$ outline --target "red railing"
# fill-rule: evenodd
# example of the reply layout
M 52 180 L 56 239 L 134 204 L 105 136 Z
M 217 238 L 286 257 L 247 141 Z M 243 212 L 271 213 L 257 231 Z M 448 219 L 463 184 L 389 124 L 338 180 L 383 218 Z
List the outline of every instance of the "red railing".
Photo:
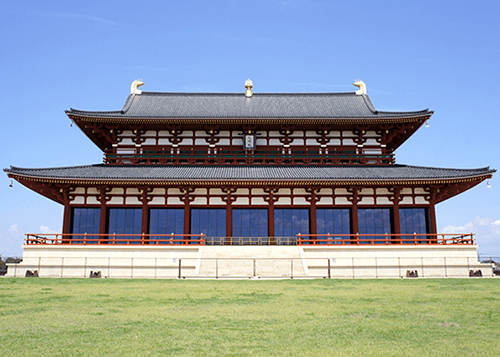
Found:
M 405 244 L 415 245 L 430 244 L 452 245 L 455 244 L 466 244 L 470 245 L 475 244 L 474 234 L 422 234 L 411 234 L 297 234 L 297 244 L 302 245 L 376 245 Z
M 105 155 L 104 162 L 107 164 L 114 164 L 118 165 L 129 164 L 164 165 L 172 164 L 176 165 L 185 164 L 229 164 L 233 165 L 244 164 L 317 164 L 326 165 L 361 164 L 386 165 L 395 163 L 395 159 L 393 153 L 385 154 L 364 152 L 362 153 L 356 153 L 352 151 L 337 151 L 333 150 L 327 151 L 310 150 L 306 148 L 305 150 L 278 149 L 258 150 L 226 150 L 222 149 L 215 152 L 209 152 L 195 148 L 188 149 L 180 149 L 175 152 L 167 151 L 145 151 L 142 153 L 109 153 Z
M 93 245 L 97 244 L 118 245 L 197 245 L 201 246 L 208 245 L 334 245 L 390 245 L 394 244 L 423 245 L 433 244 L 448 245 L 475 245 L 474 234 L 364 234 L 299 234 L 295 237 L 265 237 L 241 239 L 237 237 L 227 237 L 219 238 L 207 237 L 203 234 L 57 234 L 26 234 L 25 245 Z
M 90 245 L 101 244 L 114 245 L 175 245 L 205 245 L 205 234 L 86 234 L 57 234 L 26 234 L 25 245 Z

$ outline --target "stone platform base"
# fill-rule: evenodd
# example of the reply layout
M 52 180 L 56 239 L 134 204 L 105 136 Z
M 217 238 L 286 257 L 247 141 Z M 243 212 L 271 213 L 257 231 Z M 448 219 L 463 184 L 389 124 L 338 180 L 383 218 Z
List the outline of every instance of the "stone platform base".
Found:
M 330 246 L 166 246 L 126 246 L 88 245 L 84 246 L 68 245 L 25 245 L 22 264 L 8 264 L 7 277 L 25 277 L 28 270 L 34 277 L 36 272 L 39 277 L 77 277 L 126 278 L 321 278 L 387 278 L 416 277 L 434 278 L 475 276 L 492 277 L 493 273 L 491 264 L 480 263 L 477 258 L 477 245 L 432 245 Z

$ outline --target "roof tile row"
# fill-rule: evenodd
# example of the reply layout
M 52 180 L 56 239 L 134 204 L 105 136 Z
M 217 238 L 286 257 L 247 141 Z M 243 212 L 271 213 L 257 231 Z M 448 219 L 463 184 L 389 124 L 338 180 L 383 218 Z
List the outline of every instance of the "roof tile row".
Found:
M 170 165 L 166 166 L 154 165 L 155 166 L 136 165 L 112 166 L 100 164 L 82 166 L 53 168 L 21 168 L 13 167 L 3 170 L 8 174 L 18 175 L 28 177 L 60 179 L 130 180 L 181 180 L 185 179 L 194 180 L 344 180 L 348 181 L 357 180 L 426 180 L 447 179 L 468 178 L 494 174 L 497 171 L 488 167 L 473 169 L 437 168 L 402 165 L 383 166 L 379 165 L 365 166 L 256 166 L 192 166 L 184 165 L 174 166 Z

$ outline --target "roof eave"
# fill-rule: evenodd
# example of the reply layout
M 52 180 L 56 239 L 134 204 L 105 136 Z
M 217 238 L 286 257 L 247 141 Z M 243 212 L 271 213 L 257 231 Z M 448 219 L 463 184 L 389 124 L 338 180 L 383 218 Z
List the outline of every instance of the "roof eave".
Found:
M 369 185 L 374 186 L 399 185 L 425 185 L 438 184 L 461 183 L 480 180 L 481 181 L 491 178 L 495 170 L 479 175 L 450 178 L 428 178 L 396 179 L 288 179 L 182 179 L 139 179 L 135 178 L 125 179 L 97 178 L 65 178 L 45 177 L 25 175 L 13 172 L 12 170 L 4 169 L 8 176 L 18 181 L 23 180 L 33 181 L 43 183 L 51 183 L 80 185 L 142 185 L 140 186 L 151 185 L 155 186 L 164 185 L 176 186 L 179 185 L 189 185 L 200 186 L 226 184 L 241 186 L 250 184 L 259 186 L 264 185 L 279 186 L 285 184 L 296 186 L 312 185 L 314 186 L 323 185 L 344 186 L 348 185 L 357 186 Z
M 379 123 L 394 123 L 419 121 L 423 119 L 429 119 L 434 112 L 430 111 L 406 116 L 404 115 L 398 116 L 362 117 L 270 117 L 180 117 L 173 117 L 169 118 L 163 117 L 135 117 L 113 116 L 105 116 L 66 112 L 71 119 L 78 119 L 83 121 L 108 123 L 110 122 L 127 124 L 128 123 L 143 123 L 156 124 L 177 122 L 191 122 L 196 125 L 201 121 L 213 122 L 216 121 L 224 121 L 228 123 L 241 122 L 247 123 L 252 121 L 259 122 L 269 122 L 283 120 L 300 122 L 314 120 L 319 122 L 324 121 L 332 123 L 343 124 L 364 123 L 362 124 Z

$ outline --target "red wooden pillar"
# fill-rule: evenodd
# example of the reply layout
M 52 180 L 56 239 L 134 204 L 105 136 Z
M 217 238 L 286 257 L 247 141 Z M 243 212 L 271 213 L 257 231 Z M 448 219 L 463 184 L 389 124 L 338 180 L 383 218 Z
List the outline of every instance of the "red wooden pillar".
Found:
M 315 201 L 313 201 L 311 202 L 310 213 L 310 227 L 311 231 L 310 234 L 317 234 L 317 219 L 316 206 Z
M 149 233 L 149 211 L 148 202 L 152 201 L 152 196 L 147 195 L 151 192 L 152 192 L 152 188 L 148 187 L 142 189 L 138 188 L 141 193 L 141 196 L 139 196 L 139 199 L 142 203 L 142 212 L 141 229 L 141 233 L 145 234 Z M 142 239 L 144 240 L 146 239 L 143 235 Z M 143 244 L 145 243 L 144 241 Z
M 437 226 L 435 209 L 435 205 L 432 201 L 429 206 L 429 216 L 430 226 L 430 230 L 432 234 L 437 234 Z
M 320 198 L 316 194 L 321 190 L 317 188 L 312 187 L 314 188 L 306 188 L 306 191 L 310 193 L 310 196 L 306 197 L 306 201 L 310 202 L 309 217 L 310 234 L 317 234 L 317 221 L 316 202 L 318 202 Z M 317 237 L 312 238 L 317 240 Z
M 232 209 L 231 200 L 227 200 L 226 215 L 226 245 L 231 245 L 232 229 Z
M 399 204 L 397 200 L 396 200 L 393 207 L 393 226 L 394 232 L 392 233 L 399 234 L 397 235 L 401 234 L 400 217 Z M 398 236 L 395 238 L 401 239 L 404 237 Z M 399 240 L 398 244 L 400 242 Z
M 358 203 L 360 199 L 358 195 L 358 189 L 356 188 L 352 188 L 347 191 L 352 192 L 352 196 L 347 199 L 352 202 L 351 213 L 351 228 L 352 234 L 358 234 L 359 232 L 359 226 L 358 207 Z M 353 241 L 357 238 L 353 237 L 352 239 Z
M 275 236 L 274 216 L 274 202 L 270 199 L 268 210 L 268 235 L 270 238 L 270 240 L 269 244 L 271 245 L 275 245 L 276 244 L 274 236 Z
M 398 235 L 396 237 L 398 241 L 392 243 L 401 243 L 402 236 L 400 236 L 401 232 L 400 213 L 399 203 L 401 202 L 403 198 L 401 195 L 401 187 L 395 186 L 388 190 L 393 193 L 393 196 L 388 198 L 393 202 L 392 219 L 392 225 L 393 233 Z
M 147 202 L 146 200 L 143 201 L 142 210 L 142 216 L 141 229 L 141 233 L 149 233 L 149 229 L 148 225 L 149 221 L 149 211 L 148 207 Z
M 184 234 L 190 234 L 190 208 L 189 201 L 186 200 L 185 202 L 184 211 Z
M 275 245 L 276 243 L 275 236 L 274 213 L 274 204 L 278 199 L 279 198 L 274 195 L 276 191 L 276 189 L 274 188 L 264 188 L 264 192 L 268 193 L 268 196 L 264 197 L 264 199 L 268 204 L 268 230 L 269 244 L 271 245 Z
M 63 222 L 63 226 L 62 233 L 65 234 L 70 233 L 70 222 L 71 208 L 69 202 L 65 202 L 64 207 Z
M 105 187 L 101 187 L 99 190 L 100 192 L 99 196 L 100 204 L 100 220 L 99 233 L 102 234 L 106 234 L 107 232 L 107 222 L 108 214 L 106 204 L 106 202 L 111 198 L 106 196 L 107 189 Z M 103 237 L 99 237 L 99 239 L 103 239 Z M 101 242 L 105 244 L 108 242 Z
M 101 234 L 105 234 L 107 229 L 107 210 L 105 202 L 101 202 L 100 213 L 100 224 L 99 233 Z
M 225 244 L 227 245 L 231 245 L 232 243 L 232 204 L 236 199 L 236 197 L 232 195 L 234 194 L 232 193 L 236 192 L 236 188 L 232 187 L 227 187 L 222 189 L 226 192 L 226 196 L 223 196 L 222 199 L 226 204 L 226 231 Z
M 358 207 L 357 202 L 353 202 L 353 204 L 351 210 L 351 230 L 353 234 L 359 233 L 359 228 L 358 211 Z
M 435 205 L 431 200 L 428 211 L 429 217 L 430 233 L 433 234 L 437 234 L 437 224 L 436 220 Z M 438 236 L 431 236 L 431 243 L 437 244 L 438 240 Z
M 183 188 L 185 189 L 180 189 L 184 194 L 185 195 L 181 196 L 181 201 L 183 201 L 185 205 L 184 206 L 184 234 L 189 234 L 193 233 L 190 228 L 190 202 L 194 200 L 194 197 L 190 196 L 190 193 L 194 191 L 194 188 Z M 189 237 L 186 236 L 184 239 L 184 243 L 188 245 Z M 194 232 L 198 234 L 202 232 Z

